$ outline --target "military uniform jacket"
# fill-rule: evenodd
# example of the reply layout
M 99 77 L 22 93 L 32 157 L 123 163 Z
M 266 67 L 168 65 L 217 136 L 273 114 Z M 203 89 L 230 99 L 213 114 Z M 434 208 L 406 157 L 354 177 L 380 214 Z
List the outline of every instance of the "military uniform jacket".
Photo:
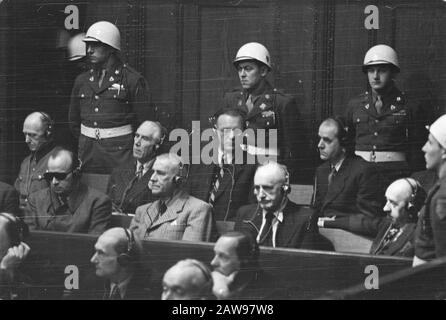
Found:
M 417 113 L 420 108 L 413 103 L 409 104 L 409 97 L 394 86 L 382 97 L 383 104 L 380 115 L 378 114 L 374 105 L 372 93 L 366 92 L 354 98 L 349 101 L 346 115 L 349 126 L 353 131 L 351 135 L 355 137 L 357 151 L 393 151 L 406 153 L 409 162 L 413 163 L 421 152 L 421 148 L 425 141 L 425 132 L 424 125 L 428 124 Z
M 32 153 L 24 159 L 21 165 L 19 173 L 14 185 L 20 196 L 20 209 L 23 211 L 26 205 L 28 196 L 32 193 L 48 187 L 49 186 L 48 182 L 44 178 L 44 174 L 47 170 L 47 164 L 49 158 L 53 152 L 55 147 L 53 143 L 48 143 L 37 151 Z
M 117 168 L 112 172 L 107 192 L 113 203 L 114 207 L 118 207 L 122 204 L 121 208 L 122 212 L 135 214 L 136 208 L 142 205 L 156 200 L 152 195 L 151 191 L 148 187 L 148 183 L 154 171 L 150 168 L 141 178 L 136 180 L 132 184 L 132 181 L 135 177 L 136 160 L 135 160 L 130 168 L 128 165 Z M 123 196 L 127 188 L 129 188 L 126 195 L 123 200 Z
M 31 195 L 29 199 L 29 203 L 25 215 L 25 221 L 29 226 L 31 230 L 39 230 L 80 233 L 100 234 L 105 231 L 109 223 L 111 214 L 111 200 L 104 194 L 79 182 L 78 185 L 68 198 L 67 204 L 63 205 L 59 200 L 58 196 L 52 192 L 50 188 L 43 189 Z
M 77 77 L 72 91 L 69 114 L 70 127 L 75 137 L 79 136 L 81 123 L 87 127 L 96 128 L 113 128 L 131 124 L 135 129 L 143 120 L 151 120 L 155 119 L 155 111 L 150 102 L 150 97 L 146 80 L 131 67 L 112 57 L 108 64 L 104 78 L 101 86 L 99 87 L 99 77 L 98 72 L 92 69 L 81 74 Z
M 237 108 L 244 111 L 247 115 L 245 120 L 246 128 L 259 129 L 277 129 L 277 148 L 279 152 L 279 159 L 284 161 L 287 166 L 292 165 L 297 155 L 296 151 L 302 143 L 300 133 L 299 133 L 301 126 L 299 122 L 299 114 L 295 99 L 290 95 L 285 94 L 281 91 L 273 87 L 265 79 L 258 89 L 252 93 L 253 107 L 249 113 L 246 104 L 249 94 L 247 91 L 238 89 L 224 95 L 224 107 L 229 108 Z M 256 146 L 264 147 L 268 146 L 268 133 L 266 133 L 266 142 L 260 145 L 256 140 Z
M 416 245 L 416 256 L 425 260 L 442 257 L 446 255 L 446 179 L 444 176 L 429 192 L 425 205 L 420 213 L 419 222 L 417 226 Z

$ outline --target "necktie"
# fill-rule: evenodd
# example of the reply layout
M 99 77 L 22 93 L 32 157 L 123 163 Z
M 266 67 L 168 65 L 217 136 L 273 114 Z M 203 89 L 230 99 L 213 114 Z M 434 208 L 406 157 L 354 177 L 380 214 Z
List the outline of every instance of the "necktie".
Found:
M 143 173 L 143 168 L 145 167 L 141 164 L 138 169 L 134 176 L 127 186 L 122 195 L 121 200 L 117 209 L 115 209 L 121 212 L 122 211 L 122 207 L 128 194 L 137 180 L 138 180 L 142 177 Z
M 160 201 L 159 204 L 159 216 L 160 216 L 166 212 L 167 208 L 167 207 L 164 201 Z
M 101 87 L 103 81 L 106 73 L 106 71 L 107 70 L 103 69 L 99 78 L 99 83 L 98 81 L 99 87 Z
M 252 110 L 254 106 L 252 100 L 252 95 L 249 95 L 247 100 L 246 103 L 247 109 L 249 114 L 250 111 L 251 113 L 251 109 Z
M 375 103 L 375 107 L 378 114 L 382 113 L 381 112 L 381 110 L 383 106 L 383 102 L 381 96 L 380 97 L 378 94 L 377 99 Z
M 118 285 L 115 285 L 110 295 L 110 300 L 122 300 L 120 293 L 120 291 Z
M 210 194 L 208 203 L 213 206 L 215 202 L 215 198 L 219 188 L 220 183 L 221 183 L 224 176 L 224 165 L 225 164 L 221 163 L 218 168 L 219 168 L 214 181 Z
M 139 179 L 143 176 L 144 166 L 143 164 L 140 164 L 138 169 L 136 173 L 137 180 L 138 179 Z
M 261 234 L 259 238 L 259 245 L 269 246 L 273 246 L 272 239 L 272 233 L 273 235 L 272 228 L 272 221 L 274 217 L 274 213 L 268 212 L 265 216 L 265 223 L 262 230 Z
M 336 175 L 337 171 L 335 166 L 333 166 L 332 165 L 331 170 L 328 176 L 328 185 L 331 185 L 333 179 Z

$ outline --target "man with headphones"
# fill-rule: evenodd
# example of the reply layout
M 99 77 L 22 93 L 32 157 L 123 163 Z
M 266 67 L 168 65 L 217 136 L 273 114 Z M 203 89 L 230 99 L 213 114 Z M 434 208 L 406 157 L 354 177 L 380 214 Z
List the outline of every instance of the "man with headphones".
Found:
M 140 239 L 163 239 L 197 241 L 209 241 L 214 223 L 212 213 L 212 207 L 203 201 L 189 195 L 182 187 L 183 181 L 186 177 L 185 169 L 179 156 L 172 153 L 159 155 L 152 166 L 153 172 L 148 185 L 151 190 L 153 195 L 158 198 L 156 201 L 137 207 L 135 216 L 131 222 L 130 227 L 134 232 L 136 237 Z
M 313 196 L 313 223 L 317 223 L 320 228 L 335 228 L 342 229 L 365 236 L 373 237 L 377 235 L 379 224 L 385 215 L 382 211 L 384 195 L 381 176 L 374 164 L 366 161 L 352 152 L 352 139 L 350 139 L 350 131 L 344 119 L 339 117 L 325 119 L 319 127 L 318 135 L 320 139 L 318 145 L 320 157 L 325 162 L 316 169 Z
M 84 290 L 82 298 L 90 298 L 106 300 L 129 300 L 150 299 L 150 292 L 145 288 L 148 284 L 148 273 L 144 272 L 141 263 L 141 244 L 134 236 L 131 230 L 120 227 L 108 229 L 100 236 L 95 244 L 95 252 L 90 261 L 95 267 L 95 275 L 104 281 L 103 286 L 104 290 L 100 290 L 100 294 L 96 296 L 91 297 L 93 290 Z
M 254 178 L 254 193 L 257 200 L 257 204 L 245 205 L 238 210 L 236 219 L 235 230 L 245 231 L 251 234 L 257 241 L 260 245 L 274 247 L 304 248 L 307 249 L 321 249 L 318 237 L 317 229 L 309 227 L 311 212 L 289 200 L 288 195 L 290 191 L 289 174 L 286 166 L 273 162 L 267 162 L 257 168 Z
M 254 198 L 252 194 L 252 184 L 255 171 L 257 165 L 247 163 L 247 154 L 243 151 L 239 145 L 235 145 L 244 129 L 244 113 L 237 109 L 223 109 L 215 114 L 215 127 L 217 140 L 212 142 L 218 143 L 218 152 L 214 162 L 209 165 L 202 163 L 200 158 L 200 164 L 192 164 L 190 167 L 190 174 L 186 185 L 186 189 L 192 195 L 212 205 L 213 211 L 214 219 L 220 221 L 234 221 L 236 216 L 237 209 L 243 205 L 254 202 Z M 240 154 L 240 159 L 235 158 Z
M 374 240 L 370 252 L 372 254 L 401 256 L 410 257 L 414 257 L 414 238 L 416 225 L 418 218 L 418 213 L 421 209 L 426 198 L 426 193 L 419 183 L 412 178 L 403 178 L 395 181 L 388 187 L 385 194 L 387 201 L 384 207 L 384 211 L 388 213 L 388 217 L 381 224 L 377 236 Z
M 22 215 L 28 202 L 28 196 L 34 192 L 45 188 L 49 186 L 48 182 L 44 178 L 44 174 L 47 169 L 47 163 L 50 156 L 54 151 L 55 147 L 53 139 L 53 129 L 54 125 L 50 116 L 43 112 L 33 112 L 26 117 L 23 126 L 23 132 L 25 137 L 25 141 L 31 153 L 22 162 L 19 173 L 14 185 L 19 194 L 20 208 Z
M 213 281 L 211 271 L 203 262 L 193 259 L 185 259 L 178 262 L 173 266 L 167 270 L 163 277 L 162 286 L 162 300 L 206 300 L 214 298 L 212 293 Z
M 22 276 L 19 271 L 19 269 L 30 252 L 30 247 L 23 241 L 27 234 L 27 228 L 19 218 L 11 214 L 2 212 L 0 215 L 0 300 L 21 299 L 25 299 L 29 298 L 20 285 Z
M 38 191 L 30 195 L 27 209 L 25 212 L 25 222 L 29 225 L 31 229 L 65 232 L 100 234 L 105 230 L 110 220 L 111 208 L 111 202 L 108 196 L 97 190 L 83 184 L 80 180 L 80 164 L 78 159 L 73 152 L 59 147 L 48 159 L 48 171 L 43 175 L 50 187 Z
M 156 157 L 162 151 L 164 139 L 167 139 L 167 131 L 159 122 L 145 121 L 140 125 L 135 134 L 133 146 L 133 160 L 126 164 L 113 170 L 110 180 L 107 193 L 112 200 L 114 212 L 127 213 L 134 214 L 137 207 L 155 200 L 148 186 L 149 180 L 153 173 L 152 167 Z

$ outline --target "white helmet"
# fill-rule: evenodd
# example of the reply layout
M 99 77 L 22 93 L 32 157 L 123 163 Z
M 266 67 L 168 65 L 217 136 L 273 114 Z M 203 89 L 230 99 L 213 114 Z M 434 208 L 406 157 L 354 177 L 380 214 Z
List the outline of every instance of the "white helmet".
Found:
M 97 22 L 90 26 L 83 41 L 86 42 L 100 42 L 108 45 L 120 51 L 121 47 L 120 43 L 121 39 L 119 29 L 113 24 L 109 22 L 105 21 Z
M 255 42 L 251 42 L 244 45 L 238 50 L 236 57 L 233 62 L 236 67 L 240 61 L 249 60 L 255 60 L 260 62 L 266 65 L 270 70 L 271 68 L 270 55 L 266 47 L 259 43 Z
M 442 147 L 446 149 L 446 115 L 443 115 L 437 119 L 432 125 L 427 127 L 428 128 L 430 133 L 438 142 Z
M 398 60 L 397 54 L 394 49 L 389 46 L 380 44 L 382 45 L 377 45 L 369 49 L 366 54 L 364 58 L 363 67 L 363 71 L 366 72 L 367 66 L 381 64 L 390 64 L 396 67 L 398 71 L 400 70 Z
M 85 33 L 81 33 L 76 35 L 69 39 L 67 47 L 68 53 L 67 59 L 71 61 L 75 61 L 81 59 L 86 56 L 86 45 L 84 41 L 83 41 L 85 37 Z

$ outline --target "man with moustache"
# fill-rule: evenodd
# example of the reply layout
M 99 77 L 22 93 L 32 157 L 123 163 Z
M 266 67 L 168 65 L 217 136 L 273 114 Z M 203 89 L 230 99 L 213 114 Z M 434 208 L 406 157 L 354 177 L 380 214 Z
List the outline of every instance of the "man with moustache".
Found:
M 69 115 L 70 127 L 74 136 L 79 139 L 79 156 L 83 164 L 84 172 L 110 174 L 113 169 L 132 160 L 133 131 L 144 120 L 155 119 L 155 111 L 150 102 L 148 87 L 146 80 L 127 64 L 122 62 L 119 56 L 121 48 L 120 33 L 117 27 L 108 21 L 101 21 L 92 25 L 88 30 L 84 39 L 87 46 L 87 56 L 92 68 L 77 77 L 72 91 Z
M 41 112 L 33 112 L 26 117 L 23 126 L 23 132 L 25 137 L 25 141 L 30 151 L 30 155 L 25 158 L 22 162 L 19 173 L 14 185 L 19 195 L 19 203 L 20 213 L 23 214 L 28 202 L 28 196 L 32 193 L 48 187 L 48 183 L 44 178 L 44 173 L 46 172 L 48 160 L 52 153 L 54 152 L 55 146 L 53 139 L 53 122 L 51 118 L 47 113 Z
M 149 187 L 154 195 L 158 200 L 141 206 L 136 209 L 135 217 L 131 221 L 130 228 L 138 239 L 144 240 L 149 239 L 162 239 L 196 241 L 209 241 L 211 237 L 212 229 L 214 222 L 212 214 L 212 207 L 203 201 L 189 195 L 182 187 L 184 176 L 184 170 L 183 165 L 179 156 L 173 153 L 158 155 L 152 168 L 153 172 L 149 182 Z
M 349 128 L 342 117 L 325 119 L 320 126 L 318 132 L 320 139 L 318 146 L 320 158 L 326 162 L 316 169 L 313 199 L 314 219 L 318 218 L 318 227 L 323 228 L 339 228 L 364 236 L 375 237 L 380 223 L 384 215 L 382 211 L 384 195 L 381 185 L 382 180 L 374 164 L 366 161 L 360 157 L 353 154 Z
M 111 202 L 109 198 L 101 192 L 87 186 L 80 182 L 80 166 L 77 157 L 70 151 L 58 148 L 48 160 L 48 170 L 43 177 L 50 183 L 50 187 L 41 190 L 30 195 L 29 200 L 29 204 L 25 213 L 25 221 L 32 230 L 43 230 L 76 233 L 81 233 L 100 234 L 106 229 L 109 223 L 111 212 Z
M 148 185 L 149 180 L 153 173 L 152 167 L 156 157 L 160 152 L 163 142 L 167 135 L 167 131 L 159 122 L 145 121 L 140 125 L 135 134 L 133 148 L 133 160 L 129 163 L 113 170 L 107 192 L 113 203 L 113 212 L 128 213 L 134 214 L 137 207 L 155 200 L 154 199 Z

